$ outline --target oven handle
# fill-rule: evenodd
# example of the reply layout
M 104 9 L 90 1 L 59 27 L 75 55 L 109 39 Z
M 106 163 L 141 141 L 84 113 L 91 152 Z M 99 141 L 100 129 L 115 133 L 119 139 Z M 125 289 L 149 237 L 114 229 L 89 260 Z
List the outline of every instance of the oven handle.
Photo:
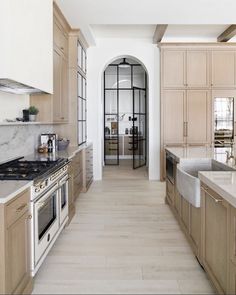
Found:
M 43 207 L 43 206 L 45 203 L 45 202 L 51 194 L 58 190 L 58 186 L 57 184 L 55 185 L 48 191 L 47 191 L 45 195 L 43 195 L 33 203 L 37 204 L 35 205 L 40 204 L 41 206 L 39 206 L 39 208 Z M 40 200 L 43 199 L 43 201 Z M 38 209 L 38 206 L 37 207 Z
M 66 176 L 62 178 L 59 182 L 59 187 L 63 186 L 67 181 L 68 183 L 68 181 L 70 177 L 67 175 Z

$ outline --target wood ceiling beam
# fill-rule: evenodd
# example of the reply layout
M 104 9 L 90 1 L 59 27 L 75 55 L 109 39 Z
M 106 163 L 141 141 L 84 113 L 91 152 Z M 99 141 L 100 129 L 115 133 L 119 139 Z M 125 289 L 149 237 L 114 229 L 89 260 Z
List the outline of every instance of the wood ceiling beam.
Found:
M 168 25 L 166 24 L 158 24 L 160 25 L 156 25 L 156 29 L 153 37 L 153 43 L 155 44 L 161 42 L 162 39 L 164 35 Z
M 236 35 L 236 25 L 234 24 L 232 25 L 230 25 L 223 33 L 218 36 L 217 41 L 220 42 L 226 42 L 230 40 L 230 39 Z

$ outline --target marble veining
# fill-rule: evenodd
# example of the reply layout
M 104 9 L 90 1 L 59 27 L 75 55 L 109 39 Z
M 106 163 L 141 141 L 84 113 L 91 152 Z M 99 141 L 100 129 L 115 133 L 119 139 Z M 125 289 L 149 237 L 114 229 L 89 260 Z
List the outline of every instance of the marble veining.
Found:
M 30 125 L 24 126 L 0 126 L 0 162 L 6 161 L 16 157 L 24 156 L 29 154 L 34 153 L 39 143 L 39 135 L 42 133 L 49 133 L 53 132 L 53 125 Z

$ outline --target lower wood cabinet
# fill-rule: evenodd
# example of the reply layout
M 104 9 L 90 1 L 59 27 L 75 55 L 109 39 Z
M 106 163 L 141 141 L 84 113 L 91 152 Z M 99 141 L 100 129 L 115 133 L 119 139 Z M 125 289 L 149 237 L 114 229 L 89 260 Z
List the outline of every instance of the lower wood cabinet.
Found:
M 31 293 L 33 281 L 30 272 L 30 234 L 29 221 L 31 217 L 29 212 L 30 192 L 28 189 L 14 198 L 13 200 L 6 204 L 0 204 L 0 217 L 1 221 L 0 228 L 0 252 L 1 256 L 0 263 L 0 294 L 19 294 L 24 293 L 28 294 Z
M 166 179 L 166 196 L 168 200 L 167 199 L 168 203 L 170 203 L 172 206 L 174 203 L 174 184 L 172 184 L 172 183 L 167 177 Z
M 231 262 L 230 261 L 229 272 L 229 287 L 228 294 L 233 294 L 231 295 L 235 294 L 234 295 L 236 294 L 236 265 Z
M 229 243 L 228 239 L 229 219 L 229 204 L 220 196 L 208 187 L 202 187 L 202 216 L 201 214 L 202 222 L 202 259 L 203 265 L 213 282 L 219 292 L 224 294 L 227 293 L 228 266 L 228 249 Z
M 83 192 L 86 192 L 90 186 L 93 181 L 93 145 L 91 144 L 89 145 L 88 145 L 86 149 L 82 150 L 84 151 L 83 160 Z
M 69 225 L 72 219 L 75 214 L 75 202 L 79 195 L 82 190 L 83 182 L 83 151 L 79 151 L 71 160 L 70 164 L 69 165 L 69 196 L 68 200 L 69 204 L 69 219 L 67 225 Z
M 200 259 L 200 255 L 201 247 L 200 243 L 201 235 L 201 209 L 195 207 L 190 204 L 189 209 L 189 234 L 194 252 L 196 256 Z

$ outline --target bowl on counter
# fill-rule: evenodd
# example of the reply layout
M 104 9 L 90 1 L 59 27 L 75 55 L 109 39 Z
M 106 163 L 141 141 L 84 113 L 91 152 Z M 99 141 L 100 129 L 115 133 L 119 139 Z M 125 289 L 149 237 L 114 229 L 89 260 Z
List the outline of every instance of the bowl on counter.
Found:
M 59 151 L 64 150 L 69 146 L 70 140 L 67 140 L 64 139 L 56 141 L 58 142 L 58 149 Z

